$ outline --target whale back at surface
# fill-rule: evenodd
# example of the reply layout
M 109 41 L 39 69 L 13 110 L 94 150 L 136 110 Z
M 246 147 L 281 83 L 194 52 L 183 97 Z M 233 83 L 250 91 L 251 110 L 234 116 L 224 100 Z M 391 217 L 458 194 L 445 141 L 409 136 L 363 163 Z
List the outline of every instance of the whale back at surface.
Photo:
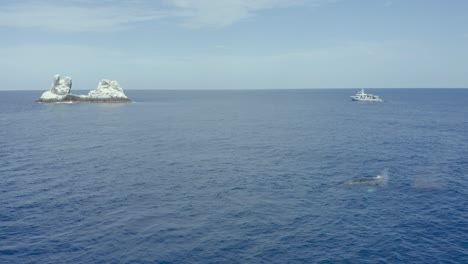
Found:
M 385 169 L 383 172 L 375 177 L 369 178 L 358 178 L 349 180 L 343 183 L 346 185 L 360 185 L 358 184 L 366 185 L 377 186 L 382 187 L 387 185 L 389 177 L 388 174 L 388 169 Z

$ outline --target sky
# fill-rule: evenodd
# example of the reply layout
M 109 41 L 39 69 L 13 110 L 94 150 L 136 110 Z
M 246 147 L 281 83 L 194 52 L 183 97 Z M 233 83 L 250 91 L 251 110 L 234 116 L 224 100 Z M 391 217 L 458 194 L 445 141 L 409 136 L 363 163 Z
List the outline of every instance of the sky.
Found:
M 98 1 L 85 0 L 0 0 L 0 90 L 48 90 L 54 74 L 73 77 L 73 89 L 93 90 L 101 79 L 118 80 L 124 89 L 294 89 L 319 88 L 468 88 L 468 1 L 462 0 L 105 0 Z

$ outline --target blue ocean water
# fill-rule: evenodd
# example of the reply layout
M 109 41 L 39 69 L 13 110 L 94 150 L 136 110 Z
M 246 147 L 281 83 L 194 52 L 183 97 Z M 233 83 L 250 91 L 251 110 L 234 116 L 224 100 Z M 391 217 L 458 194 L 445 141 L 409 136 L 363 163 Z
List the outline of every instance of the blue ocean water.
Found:
M 333 90 L 185 91 L 126 91 L 134 104 L 34 104 L 42 91 L 0 92 L 0 263 L 468 263 L 468 89 L 381 89 L 372 91 L 387 101 L 382 103 L 350 102 L 355 90 Z M 346 181 L 357 178 L 374 177 L 387 168 L 390 177 L 386 186 L 344 185 Z

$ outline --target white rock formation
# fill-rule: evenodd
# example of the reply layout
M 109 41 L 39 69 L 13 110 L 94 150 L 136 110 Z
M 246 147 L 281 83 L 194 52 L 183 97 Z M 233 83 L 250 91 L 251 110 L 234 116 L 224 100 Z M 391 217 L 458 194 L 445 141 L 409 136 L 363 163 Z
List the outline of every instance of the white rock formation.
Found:
M 53 76 L 53 82 L 49 91 L 44 92 L 41 96 L 39 100 L 48 101 L 55 101 L 64 99 L 67 95 L 69 95 L 71 90 L 72 84 L 72 79 L 69 77 L 65 77 L 62 81 L 59 74 Z
M 121 88 L 116 80 L 110 80 L 104 79 L 99 82 L 99 83 L 96 89 L 89 92 L 87 96 L 84 96 L 85 98 L 92 99 L 108 100 L 119 99 L 128 99 L 128 98 L 124 93 L 123 89 Z
M 52 86 L 49 91 L 44 92 L 37 102 L 51 103 L 58 102 L 94 102 L 103 103 L 107 102 L 112 103 L 118 103 L 131 102 L 128 98 L 124 93 L 123 89 L 119 85 L 117 81 L 104 79 L 100 81 L 97 88 L 89 92 L 88 95 L 76 95 L 70 93 L 72 84 L 72 80 L 69 76 L 61 80 L 59 75 L 54 75 Z

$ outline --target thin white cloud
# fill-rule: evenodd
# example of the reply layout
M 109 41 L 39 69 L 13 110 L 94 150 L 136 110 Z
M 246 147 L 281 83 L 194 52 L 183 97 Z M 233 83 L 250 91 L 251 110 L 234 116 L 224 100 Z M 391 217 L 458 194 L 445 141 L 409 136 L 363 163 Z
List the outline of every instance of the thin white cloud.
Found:
M 289 6 L 305 4 L 308 2 L 317 2 L 319 1 L 289 0 L 223 0 L 219 1 L 205 0 L 168 0 L 167 2 L 177 10 L 177 15 L 178 15 L 184 18 L 183 24 L 186 26 L 195 28 L 202 27 L 225 27 L 254 16 L 258 12 L 262 10 L 289 7 Z
M 68 1 L 48 0 L 43 1 L 23 0 L 0 5 L 0 27 L 25 28 L 37 28 L 45 30 L 80 32 L 93 31 L 117 31 L 131 28 L 137 23 L 158 21 L 164 19 L 171 19 L 184 26 L 192 28 L 213 27 L 225 27 L 253 17 L 263 10 L 275 9 L 301 5 L 314 6 L 333 1 L 333 0 L 210 0 L 165 0 L 161 2 L 140 0 L 103 1 L 77 0 Z
M 386 1 L 384 4 L 385 7 L 389 7 L 393 5 L 393 1 Z
M 90 1 L 82 0 L 68 2 L 46 1 L 41 2 L 29 1 L 18 2 L 8 5 L 4 5 L 0 7 L 0 26 L 18 28 L 36 28 L 49 30 L 78 32 L 83 31 L 116 31 L 128 28 L 135 23 L 156 20 L 168 16 L 163 11 L 151 10 L 146 9 L 141 6 L 131 6 L 129 1 L 121 2 L 116 5 L 111 5 L 104 1 L 97 5 L 93 5 Z

